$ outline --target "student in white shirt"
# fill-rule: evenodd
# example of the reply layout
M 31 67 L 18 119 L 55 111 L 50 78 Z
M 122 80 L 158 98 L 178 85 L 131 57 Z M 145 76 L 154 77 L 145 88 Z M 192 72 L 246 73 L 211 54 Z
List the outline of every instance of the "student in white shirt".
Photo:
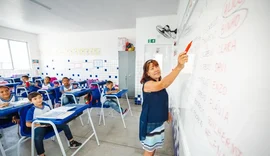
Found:
M 18 101 L 18 98 L 15 96 L 11 94 L 9 87 L 5 86 L 0 86 L 0 108 L 2 108 L 6 107 L 10 105 L 10 102 L 13 102 Z M 1 124 L 7 124 L 11 122 L 15 123 L 19 123 L 19 116 L 17 112 L 16 112 L 14 113 L 13 113 L 7 116 L 4 116 L 0 117 L 0 120 Z
M 67 92 L 69 92 L 74 89 L 72 85 L 71 86 L 70 81 L 67 77 L 63 77 L 62 80 L 62 84 L 63 84 L 60 88 L 60 92 L 63 94 Z M 75 103 L 74 99 L 70 96 L 62 96 L 63 104 L 64 105 L 71 103 Z

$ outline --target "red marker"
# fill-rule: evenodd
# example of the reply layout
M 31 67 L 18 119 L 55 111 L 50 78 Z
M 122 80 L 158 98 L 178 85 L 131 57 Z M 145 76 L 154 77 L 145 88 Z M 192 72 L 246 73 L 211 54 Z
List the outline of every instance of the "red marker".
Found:
M 188 52 L 192 44 L 192 40 L 187 46 L 185 50 L 186 54 Z

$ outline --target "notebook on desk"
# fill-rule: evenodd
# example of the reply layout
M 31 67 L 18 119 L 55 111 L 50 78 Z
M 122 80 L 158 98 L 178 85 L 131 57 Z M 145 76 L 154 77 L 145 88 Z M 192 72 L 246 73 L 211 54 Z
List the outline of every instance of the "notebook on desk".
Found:
M 26 97 L 25 99 L 13 102 L 10 102 L 10 106 L 14 106 L 14 107 L 28 103 L 29 103 L 29 101 Z
M 66 92 L 68 93 L 72 93 L 77 92 L 82 90 L 80 89 L 73 89 L 73 90 Z
M 60 111 L 50 111 L 48 112 L 47 112 L 39 116 L 37 116 L 37 118 L 41 118 L 54 119 L 63 119 L 69 116 L 75 112 L 73 111 L 62 112 Z
M 18 106 L 28 103 L 29 103 L 28 99 L 27 98 L 25 99 L 13 102 L 10 102 L 8 106 L 0 108 L 0 110 L 3 110 Z
M 75 106 L 60 106 L 62 107 L 58 107 L 50 111 L 66 112 L 75 108 L 77 107 Z
M 59 107 L 51 110 L 50 111 L 43 114 L 39 116 L 37 116 L 37 118 L 41 118 L 56 119 L 63 119 L 67 117 L 73 113 L 75 112 L 73 111 L 68 111 L 73 109 L 77 107 L 75 106 L 61 106 L 63 107 Z

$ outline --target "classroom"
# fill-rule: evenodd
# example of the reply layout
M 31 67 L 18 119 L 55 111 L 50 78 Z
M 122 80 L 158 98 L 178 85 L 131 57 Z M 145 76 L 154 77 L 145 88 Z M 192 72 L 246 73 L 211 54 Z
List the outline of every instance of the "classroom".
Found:
M 270 156 L 270 117 L 270 81 L 269 59 L 270 54 L 266 52 L 270 49 L 268 28 L 270 28 L 269 15 L 269 0 L 158 0 L 107 0 L 103 1 L 83 0 L 0 0 L 0 156 L 151 156 Z

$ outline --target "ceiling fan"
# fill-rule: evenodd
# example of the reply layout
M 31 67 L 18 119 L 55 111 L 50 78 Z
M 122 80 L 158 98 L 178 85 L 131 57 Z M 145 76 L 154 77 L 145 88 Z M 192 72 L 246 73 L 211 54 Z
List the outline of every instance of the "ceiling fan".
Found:
M 171 30 L 169 25 L 167 25 L 163 27 L 161 25 L 157 25 L 156 27 L 157 31 L 161 34 L 166 38 L 171 38 L 175 39 L 176 38 L 177 30 L 178 29 L 172 30 Z

